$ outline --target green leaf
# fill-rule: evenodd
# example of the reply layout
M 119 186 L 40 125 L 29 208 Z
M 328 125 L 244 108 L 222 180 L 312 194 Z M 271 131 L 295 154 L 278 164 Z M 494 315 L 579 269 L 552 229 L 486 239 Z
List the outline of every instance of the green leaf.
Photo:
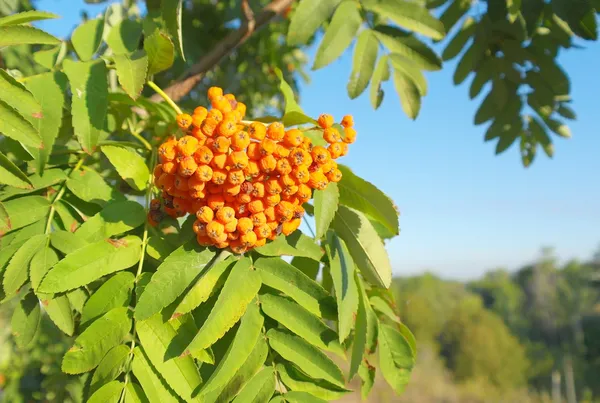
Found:
M 372 307 L 376 311 L 381 313 L 388 317 L 391 320 L 400 324 L 400 320 L 393 308 L 389 304 L 389 303 L 379 296 L 372 296 L 369 298 L 369 302 Z
M 310 278 L 316 280 L 320 267 L 320 262 L 314 260 L 309 258 L 301 257 L 294 257 L 291 262 L 292 265 L 297 268 Z
M 45 198 L 41 196 L 26 196 L 20 198 L 11 200 L 4 202 L 4 208 L 10 220 L 10 226 L 11 230 L 16 230 L 35 222 L 45 217 L 49 210 L 50 206 L 50 202 Z
M 569 128 L 561 122 L 557 120 L 549 118 L 544 121 L 550 130 L 561 137 L 566 138 L 571 138 L 571 133 Z
M 401 72 L 396 70 L 393 75 L 394 87 L 399 95 L 402 107 L 407 116 L 412 119 L 415 120 L 419 113 L 421 105 L 421 98 L 420 91 L 412 80 L 408 76 Z
M 71 107 L 73 128 L 76 136 L 84 151 L 90 154 L 94 151 L 100 136 L 104 129 L 108 105 L 108 92 L 107 69 L 103 61 L 76 62 L 66 59 L 63 64 L 63 68 L 69 80 L 72 93 L 72 102 Z
M 437 54 L 429 47 L 424 43 L 415 37 L 398 28 L 385 25 L 387 26 L 377 26 L 374 31 L 378 40 L 393 53 L 397 54 L 408 60 L 413 65 L 420 69 L 430 71 L 437 71 L 441 69 L 442 63 Z
M 325 190 L 315 190 L 313 195 L 314 200 L 316 231 L 316 238 L 319 239 L 323 237 L 327 231 L 334 217 L 338 207 L 339 199 L 339 193 L 337 183 L 330 183 Z
M 141 386 L 135 383 L 130 382 L 126 384 L 125 392 L 125 396 L 124 403 L 147 403 L 148 399 L 146 396 L 144 391 Z
M 440 17 L 440 20 L 445 28 L 446 32 L 451 32 L 450 31 L 454 26 L 471 7 L 471 0 L 457 0 L 452 2 L 444 11 Z
M 116 274 L 103 283 L 89 298 L 83 307 L 81 318 L 81 325 L 87 325 L 114 308 L 121 307 L 127 307 L 130 303 L 135 277 L 131 272 L 121 272 Z
M 102 151 L 116 169 L 119 174 L 130 186 L 136 190 L 143 190 L 147 188 L 150 174 L 145 161 L 140 155 L 131 149 L 123 147 L 111 146 L 102 146 Z
M 474 18 L 470 17 L 464 20 L 464 22 L 460 30 L 450 41 L 447 45 L 442 54 L 442 59 L 446 61 L 450 60 L 456 57 L 462 50 L 468 41 L 474 34 L 476 30 L 477 26 L 477 22 Z
M 359 368 L 359 375 L 361 379 L 361 396 L 363 400 L 366 400 L 375 382 L 376 371 L 375 367 L 371 366 L 367 361 L 364 361 Z
M 344 378 L 342 373 L 338 366 L 326 355 L 302 338 L 282 330 L 274 329 L 270 329 L 267 333 L 269 345 L 286 360 L 292 362 L 308 375 L 314 378 L 322 379 L 341 387 L 344 387 Z
M 152 277 L 151 281 L 144 290 L 136 307 L 135 316 L 136 320 L 142 320 L 147 319 L 172 303 L 189 288 L 194 281 L 203 271 L 207 269 L 216 255 L 214 250 L 200 246 L 194 238 L 173 252 L 159 267 Z
M 48 69 L 51 70 L 57 65 L 61 63 L 66 55 L 67 51 L 67 46 L 65 42 L 61 42 L 58 46 L 55 46 L 49 49 L 41 50 L 33 53 L 33 58 L 35 62 Z
M 41 30 L 28 26 L 18 26 L 15 25 L 11 26 L 4 26 L 0 27 L 0 48 L 16 45 L 27 44 L 42 44 L 55 45 L 60 43 L 61 41 L 53 36 Z
M 310 312 L 320 317 L 332 320 L 337 318 L 336 305 L 333 299 L 321 285 L 311 279 L 301 271 L 280 258 L 258 258 L 254 263 L 263 283 L 268 286 L 278 290 L 284 293 Z
M 351 360 L 348 377 L 348 380 L 351 380 L 359 370 L 367 345 L 367 316 L 368 302 L 365 297 L 366 295 L 362 281 L 355 271 L 354 277 L 358 290 L 358 306 L 354 329 L 354 337 L 352 345 L 352 349 Z
M 326 400 L 321 399 L 312 395 L 309 393 L 305 392 L 293 391 L 289 391 L 283 395 L 286 402 L 293 403 L 326 403 Z
M 471 83 L 469 94 L 470 98 L 473 99 L 479 95 L 486 83 L 493 79 L 496 74 L 496 65 L 495 58 L 490 58 L 486 60 L 479 66 Z
M 5 200 L 17 195 L 30 193 L 47 188 L 63 181 L 66 179 L 66 174 L 60 169 L 56 168 L 44 171 L 43 175 L 41 176 L 37 174 L 32 174 L 28 176 L 28 180 L 33 186 L 26 189 L 21 189 L 13 187 L 5 187 L 3 192 L 0 195 L 0 199 Z
M 171 343 L 176 336 L 176 331 L 170 323 L 162 323 L 161 314 L 157 314 L 146 320 L 136 322 L 136 331 L 142 346 L 150 361 L 172 389 L 182 398 L 186 401 L 200 401 L 196 398 L 192 399 L 192 395 L 194 391 L 202 382 L 199 372 L 191 356 L 183 356 L 170 359 L 165 361 L 165 356 Z
M 315 57 L 315 61 L 312 68 L 316 70 L 326 66 L 341 56 L 346 49 L 350 46 L 362 22 L 362 19 L 359 10 L 360 5 L 354 0 L 344 0 L 336 9 L 324 35 Z
M 0 69 L 0 100 L 3 101 L 19 112 L 23 117 L 32 123 L 34 118 L 39 119 L 42 111 L 40 104 L 34 95 L 22 84 L 10 75 L 4 70 Z
M 361 32 L 358 37 L 354 50 L 352 71 L 350 77 L 347 87 L 348 94 L 351 99 L 354 99 L 361 95 L 367 87 L 374 73 L 375 65 L 377 59 L 378 47 L 377 39 L 371 30 L 368 29 Z
M 35 150 L 35 156 L 38 173 L 42 173 L 49 158 L 60 129 L 62 124 L 63 109 L 65 105 L 65 95 L 67 84 L 66 76 L 60 72 L 50 72 L 48 73 L 34 76 L 27 80 L 26 84 L 27 88 L 41 104 L 41 117 L 31 118 L 29 119 L 34 128 L 39 131 L 42 141 L 42 148 Z
M 85 304 L 88 298 L 87 292 L 82 288 L 77 288 L 70 291 L 65 294 L 68 298 L 70 303 L 74 310 L 78 312 L 78 313 L 82 313 Z
M 144 49 L 148 56 L 148 75 L 153 75 L 168 69 L 172 66 L 174 59 L 174 47 L 172 41 L 162 32 L 157 31 L 144 39 Z
M 261 277 L 258 272 L 254 270 L 251 259 L 246 257 L 239 260 L 234 266 L 224 285 L 214 306 L 205 322 L 190 344 L 187 349 L 191 352 L 204 349 L 212 345 L 224 335 L 240 318 L 245 312 L 248 305 L 256 295 L 261 285 Z
M 174 393 L 170 391 L 168 387 L 152 367 L 148 360 L 140 348 L 136 347 L 134 350 L 134 358 L 132 362 L 132 369 L 133 373 L 142 386 L 151 403 L 177 403 L 178 401 Z
M 11 225 L 9 216 L 5 207 L 1 202 L 0 205 L 0 239 L 1 241 L 3 235 L 11 229 Z
M 275 391 L 275 378 L 273 370 L 271 367 L 266 367 L 251 378 L 249 381 L 243 388 L 233 401 L 233 403 L 264 403 L 268 402 Z
M 383 16 L 390 19 L 402 27 L 410 31 L 421 34 L 427 37 L 437 40 L 441 40 L 445 35 L 444 25 L 438 20 L 429 14 L 426 8 L 416 3 L 410 2 L 403 0 L 385 0 L 382 1 L 367 3 L 366 7 Z
M 114 55 L 118 55 L 133 52 L 137 50 L 142 32 L 142 23 L 136 20 L 124 19 L 112 27 L 106 39 L 107 44 L 112 50 Z
M 70 348 L 65 355 L 62 362 L 62 371 L 69 374 L 78 374 L 90 371 L 98 365 L 106 354 L 115 346 L 119 345 L 127 335 L 131 328 L 131 320 L 130 313 L 126 307 L 122 307 L 113 309 L 100 318 L 95 321 L 76 338 L 73 347 Z
M 566 105 L 563 104 L 558 107 L 557 112 L 563 117 L 570 120 L 576 120 L 577 116 L 574 110 Z
M 102 41 L 104 26 L 104 18 L 98 18 L 89 20 L 83 23 L 76 28 L 73 33 L 71 39 L 72 44 L 80 60 L 84 62 L 90 61 L 98 49 Z
M 317 347 L 334 353 L 343 358 L 345 358 L 344 350 L 338 342 L 338 335 L 315 315 L 288 298 L 283 297 L 270 294 L 264 294 L 260 296 L 261 308 L 264 313 L 291 331 Z
M 0 184 L 8 184 L 6 185 L 22 188 L 31 188 L 33 187 L 28 177 L 11 161 L 0 151 Z
M 29 265 L 36 252 L 42 248 L 47 241 L 47 236 L 42 234 L 31 237 L 25 242 L 13 256 L 5 270 L 3 281 L 3 288 L 7 298 L 17 293 L 21 287 L 28 279 L 28 271 Z
M 257 304 L 250 304 L 241 319 L 240 325 L 232 342 L 228 348 L 224 356 L 210 377 L 203 386 L 200 392 L 200 397 L 218 389 L 222 389 L 234 376 L 251 354 L 260 336 L 264 321 Z
M 384 92 L 381 88 L 381 83 L 389 76 L 388 55 L 382 55 L 377 64 L 374 71 L 371 83 L 370 96 L 370 100 L 372 105 L 375 110 L 380 106 L 384 96 Z
M 235 256 L 231 256 L 231 252 L 221 251 L 210 263 L 209 267 L 205 268 L 196 282 L 187 292 L 184 297 L 175 310 L 175 315 L 188 313 L 193 310 L 208 299 L 216 290 L 219 283 L 223 283 L 237 259 Z
M 544 125 L 536 118 L 532 116 L 527 117 L 529 124 L 529 129 L 531 133 L 540 145 L 548 157 L 551 158 L 554 154 L 554 148 L 551 140 L 545 129 Z
M 130 348 L 123 343 L 112 348 L 101 360 L 93 374 L 90 385 L 90 393 L 93 393 L 101 387 L 101 386 L 114 380 L 124 371 L 127 360 L 130 353 Z
M 414 353 L 409 343 L 402 334 L 390 326 L 384 324 L 380 326 L 379 339 L 379 358 L 381 371 L 385 379 L 392 388 L 398 393 L 402 393 L 409 380 L 411 372 L 415 362 Z
M 60 18 L 60 16 L 52 13 L 36 10 L 27 11 L 5 16 L 0 18 L 0 26 L 4 26 L 25 24 L 30 22 L 42 20 L 53 19 Z
M 371 183 L 358 176 L 348 167 L 340 164 L 338 167 L 342 173 L 342 180 L 338 183 L 339 193 L 339 203 L 362 212 L 368 216 L 381 223 L 392 236 L 399 234 L 399 214 L 395 205 L 391 199 L 384 193 Z
M 313 36 L 323 22 L 329 18 L 341 0 L 301 0 L 291 18 L 290 24 L 287 35 L 287 43 L 291 46 L 303 45 L 307 43 L 309 39 Z
M 300 107 L 295 98 L 293 90 L 289 84 L 284 80 L 283 75 L 280 69 L 275 69 L 275 73 L 280 81 L 280 90 L 284 97 L 285 108 L 284 111 L 284 116 L 292 112 L 297 112 L 304 115 L 302 108 Z
M 266 256 L 280 256 L 285 255 L 307 257 L 315 260 L 319 260 L 323 254 L 323 252 L 313 239 L 303 234 L 299 231 L 296 231 L 288 236 L 279 236 L 274 240 L 261 247 L 256 248 L 255 251 L 261 255 Z
M 42 140 L 40 135 L 36 129 L 12 107 L 0 100 L 0 132 L 6 136 L 22 143 L 23 145 L 35 148 L 40 148 L 42 145 Z
M 40 327 L 41 315 L 40 306 L 38 300 L 32 292 L 26 294 L 16 307 L 11 320 L 11 325 L 12 333 L 18 346 L 21 348 L 27 348 L 33 341 Z
M 146 78 L 148 66 L 148 58 L 144 50 L 140 50 L 130 54 L 118 54 L 114 56 L 115 65 L 119 81 L 126 93 L 134 100 L 138 98 L 142 91 Z
M 458 63 L 453 76 L 453 81 L 455 85 L 460 85 L 467 78 L 470 73 L 476 69 L 477 65 L 477 61 L 480 55 L 482 48 L 479 43 L 474 42 L 467 50 L 463 55 L 461 59 Z
M 358 304 L 358 292 L 354 277 L 355 271 L 355 265 L 346 244 L 333 232 L 328 233 L 326 249 L 328 253 L 330 271 L 336 296 L 338 311 L 338 331 L 340 343 L 343 343 L 349 335 L 354 323 L 357 314 Z
M 125 384 L 119 381 L 113 381 L 104 385 L 94 393 L 92 394 L 87 402 L 90 403 L 118 403 L 124 388 Z
M 165 24 L 165 27 L 173 40 L 177 49 L 181 57 L 185 62 L 185 57 L 183 49 L 182 34 L 182 0 L 175 0 L 176 4 L 174 6 L 173 2 L 161 1 L 161 10 L 162 18 Z
M 73 335 L 75 326 L 72 308 L 69 299 L 66 295 L 55 296 L 55 297 L 47 300 L 43 300 L 43 294 L 40 294 L 40 298 L 44 307 L 44 309 L 54 324 L 63 332 L 69 336 Z
M 351 391 L 322 380 L 318 380 L 310 378 L 290 363 L 286 363 L 282 364 L 277 364 L 276 369 L 281 380 L 287 388 L 294 391 L 305 392 L 320 398 L 330 401 L 341 399 L 343 396 Z
M 113 236 L 122 234 L 140 226 L 145 223 L 146 217 L 144 209 L 140 204 L 134 201 L 127 200 L 120 202 L 113 202 L 105 206 L 103 210 L 87 220 L 75 233 L 79 237 L 89 242 L 99 241 Z
M 313 118 L 309 117 L 303 113 L 296 111 L 291 111 L 286 113 L 285 113 L 281 120 L 286 127 L 309 123 L 314 124 L 319 124 Z
M 333 223 L 333 228 L 336 232 L 338 236 L 344 240 L 356 265 L 367 280 L 377 286 L 388 288 L 391 283 L 392 274 L 391 265 L 387 253 L 381 240 L 369 220 L 360 212 L 350 208 L 340 205 Z
M 66 255 L 75 251 L 89 244 L 88 242 L 73 233 L 66 231 L 55 231 L 50 234 L 50 239 L 52 246 L 61 252 Z
M 86 246 L 68 255 L 50 270 L 40 285 L 39 291 L 46 293 L 57 293 L 67 291 L 87 284 L 104 276 L 127 268 L 137 263 L 140 257 L 141 240 L 133 235 L 121 239 L 99 241 Z
M 42 279 L 51 267 L 59 261 L 58 255 L 53 249 L 48 246 L 48 238 L 46 238 L 45 245 L 35 252 L 34 256 L 32 257 L 29 265 L 30 279 L 33 290 L 36 291 Z
M 407 59 L 398 54 L 390 54 L 390 60 L 392 64 L 396 71 L 404 73 L 403 75 L 412 81 L 417 88 L 419 92 L 420 96 L 425 96 L 428 90 L 427 86 L 427 82 L 422 72 L 417 68 Z

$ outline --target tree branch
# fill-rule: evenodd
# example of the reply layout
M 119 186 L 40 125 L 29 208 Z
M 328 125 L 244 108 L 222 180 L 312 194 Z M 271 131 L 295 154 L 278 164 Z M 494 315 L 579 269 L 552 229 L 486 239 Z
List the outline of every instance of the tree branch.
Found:
M 260 13 L 255 17 L 246 0 L 242 0 L 242 10 L 244 17 L 242 24 L 239 29 L 230 33 L 218 43 L 216 44 L 214 48 L 186 71 L 183 78 L 167 87 L 164 91 L 172 100 L 177 101 L 189 93 L 202 79 L 207 71 L 208 71 L 218 64 L 222 59 L 242 44 L 254 33 L 276 16 L 281 14 L 292 4 L 294 0 L 274 0 L 262 9 Z M 156 94 L 150 98 L 155 102 L 161 102 L 162 98 Z

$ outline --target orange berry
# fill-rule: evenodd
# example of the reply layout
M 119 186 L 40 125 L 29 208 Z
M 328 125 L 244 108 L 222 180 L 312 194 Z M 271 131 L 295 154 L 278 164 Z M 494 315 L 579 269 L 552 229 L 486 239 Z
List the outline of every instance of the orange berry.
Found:
M 225 202 L 224 200 L 224 196 L 221 194 L 212 194 L 207 197 L 207 206 L 211 208 L 213 210 L 217 210 L 223 207 Z
M 235 218 L 235 212 L 233 208 L 232 207 L 224 206 L 216 212 L 216 217 L 221 223 L 226 224 L 230 222 L 231 220 Z
M 197 128 L 193 128 L 190 133 L 192 136 L 198 140 L 198 147 L 202 146 L 205 144 L 208 137 L 202 133 L 201 129 Z
M 309 200 L 310 200 L 312 194 L 311 190 L 309 186 L 305 184 L 299 184 L 298 187 L 298 191 L 296 192 L 296 196 L 305 202 Z
M 248 145 L 247 150 L 246 152 L 249 158 L 253 160 L 259 160 L 263 155 L 261 152 L 261 144 L 259 143 L 253 142 Z
M 232 202 L 237 199 L 234 197 L 237 196 L 240 192 L 240 185 L 235 185 L 230 183 L 225 185 L 225 187 L 224 191 L 226 195 L 231 197 L 231 202 Z
M 223 187 L 219 185 L 215 184 L 211 181 L 212 182 L 207 182 L 205 188 L 210 194 L 221 194 L 223 190 Z
M 203 119 L 207 117 L 208 111 L 205 107 L 201 106 L 199 106 L 195 108 L 193 112 L 193 116 L 197 116 L 202 118 Z
M 234 169 L 242 169 L 249 165 L 248 164 L 249 160 L 247 154 L 243 151 L 235 151 L 228 155 L 228 159 L 227 164 L 230 167 Z
M 242 193 L 250 195 L 254 188 L 253 184 L 250 182 L 243 182 L 241 186 L 241 191 Z
M 275 213 L 277 218 L 279 222 L 288 221 L 293 217 L 295 209 L 295 207 L 293 204 L 286 201 L 281 201 L 275 208 Z
M 177 114 L 176 121 L 179 128 L 183 130 L 187 130 L 190 126 L 192 123 L 192 117 L 188 114 L 183 113 L 178 115 Z
M 229 222 L 224 225 L 225 232 L 229 234 L 235 232 L 237 228 L 237 224 L 238 220 L 234 217 Z M 233 239 L 229 237 L 228 235 L 228 239 Z
M 353 117 L 350 115 L 345 115 L 342 120 L 341 123 L 341 124 L 344 128 L 353 127 L 354 125 Z
M 343 143 L 337 143 L 341 145 L 341 151 L 340 156 L 344 156 L 347 155 L 348 151 L 349 148 L 347 143 L 341 142 Z
M 351 144 L 355 142 L 357 133 L 352 127 L 347 127 L 345 128 L 344 129 L 344 135 L 343 142 L 349 144 Z
M 295 177 L 298 183 L 306 183 L 309 181 L 310 177 L 310 173 L 305 165 L 301 165 L 296 167 L 292 170 L 292 176 Z
M 224 97 L 220 98 L 218 98 L 211 102 L 212 106 L 223 113 L 223 114 L 232 112 L 233 109 L 230 102 Z
M 193 157 L 189 156 L 182 158 L 179 163 L 178 171 L 179 175 L 186 177 L 191 177 L 189 176 L 193 175 L 197 168 L 197 164 L 194 159 Z
M 341 143 L 337 142 L 339 143 L 333 143 L 329 145 L 328 150 L 331 156 L 331 158 L 335 159 L 341 156 L 342 152 L 343 152 L 343 148 L 342 144 L 344 144 L 345 143 Z
M 254 232 L 256 235 L 258 239 L 262 239 L 267 238 L 272 234 L 271 226 L 264 224 L 262 225 L 254 228 Z
M 176 197 L 173 201 L 174 208 L 177 210 L 178 214 L 186 214 L 190 207 L 191 207 L 191 203 L 187 200 L 182 198 Z
M 204 190 L 206 183 L 202 180 L 198 178 L 197 171 L 194 175 L 187 180 L 187 188 L 189 188 L 185 190 L 195 190 L 200 191 Z
M 212 109 L 208 112 L 207 119 L 214 119 L 217 123 L 222 121 L 223 119 L 223 114 L 220 110 L 216 109 Z
M 329 173 L 330 171 L 336 168 L 337 168 L 337 163 L 333 160 L 330 158 L 327 162 L 321 165 L 320 168 L 325 174 Z
M 290 149 L 283 145 L 279 144 L 278 144 L 275 149 L 273 153 L 274 156 L 279 159 L 283 158 L 287 158 L 290 154 Z
M 312 158 L 310 154 L 305 150 L 301 148 L 297 147 L 292 149 L 289 158 L 291 165 L 296 166 L 304 165 L 309 166 L 313 163 Z
M 267 130 L 264 124 L 259 122 L 254 122 L 250 124 L 248 128 L 248 132 L 251 138 L 260 141 L 264 139 L 266 135 Z
M 223 119 L 219 124 L 217 127 L 216 131 L 218 135 L 226 137 L 230 137 L 236 132 L 237 128 L 236 122 L 232 119 Z
M 285 133 L 285 129 L 283 124 L 279 122 L 276 122 L 272 123 L 268 126 L 266 136 L 270 139 L 277 141 L 281 141 L 284 137 Z
M 250 160 L 247 167 L 243 169 L 244 174 L 248 177 L 254 177 L 258 176 L 260 172 L 260 168 L 258 163 L 256 162 L 258 161 Z
M 334 120 L 332 116 L 328 114 L 321 114 L 318 119 L 318 123 L 321 128 L 326 129 L 332 126 L 334 122 Z
M 260 146 L 260 151 L 263 156 L 266 155 L 270 155 L 275 151 L 277 144 L 275 141 L 269 138 L 266 138 L 261 141 Z
M 228 235 L 229 234 L 225 233 L 217 240 L 216 239 L 214 245 L 216 248 L 223 249 L 229 247 L 228 236 Z
M 237 201 L 244 204 L 248 203 L 252 200 L 252 196 L 250 194 L 240 193 L 239 193 L 237 197 Z M 247 183 L 246 181 L 245 183 Z
M 220 87 L 212 86 L 214 87 L 210 87 L 207 92 L 208 97 L 210 100 L 223 96 L 223 91 Z
M 302 218 L 304 216 L 305 212 L 304 208 L 300 205 L 295 205 L 295 208 L 293 217 L 294 219 L 298 218 Z
M 279 194 L 282 190 L 282 187 L 279 182 L 277 178 L 271 178 L 265 182 L 265 190 L 267 195 Z
M 163 172 L 174 175 L 177 172 L 178 168 L 178 163 L 174 161 L 167 161 L 162 164 L 162 168 Z
M 284 187 L 282 191 L 282 198 L 283 196 L 287 197 L 290 197 L 296 194 L 299 188 L 298 186 L 294 184 L 295 185 L 289 185 Z
M 222 185 L 226 183 L 228 174 L 227 171 L 220 169 L 215 169 L 216 170 L 213 170 L 212 180 L 211 178 L 212 183 L 216 184 L 217 185 Z
M 338 142 L 342 140 L 338 130 L 332 127 L 333 128 L 328 128 L 323 131 L 323 138 L 326 142 L 330 143 L 334 143 Z
M 198 164 L 208 164 L 212 161 L 214 153 L 206 146 L 200 146 L 193 155 L 195 160 Z
M 236 199 L 235 195 L 231 195 L 226 192 L 223 193 L 225 202 L 226 205 L 230 205 L 236 201 Z M 228 190 L 228 187 L 233 185 L 228 184 L 223 187 Z M 235 194 L 235 188 L 233 191 L 234 191 Z
M 203 182 L 207 182 L 211 180 L 212 179 L 213 171 L 211 167 L 207 165 L 199 165 L 194 174 L 193 177 L 194 178 L 198 180 Z
M 277 161 L 276 170 L 279 174 L 284 175 L 290 174 L 292 171 L 292 167 L 289 162 L 289 160 L 284 158 L 285 159 L 280 159 Z
M 205 236 L 206 234 L 206 223 L 196 220 L 193 225 L 192 228 L 195 234 Z
M 267 222 L 271 222 L 275 221 L 276 218 L 275 209 L 273 206 L 268 206 L 264 211 L 264 212 Z
M 235 185 L 240 185 L 245 181 L 245 177 L 243 171 L 241 170 L 233 170 L 229 171 L 227 179 L 230 184 Z
M 188 192 L 189 197 L 195 199 L 204 199 L 206 196 L 206 191 L 205 189 L 199 190 L 201 189 L 190 189 Z
M 309 187 L 313 188 L 314 189 L 323 190 L 327 187 L 328 181 L 327 177 L 323 173 L 322 171 L 318 170 L 315 171 L 310 173 L 310 179 L 308 183 Z
M 224 232 L 224 225 L 218 221 L 214 220 L 206 224 L 206 231 L 208 236 L 213 239 L 219 238 Z
M 242 245 L 241 241 L 238 239 L 230 242 L 230 247 L 233 252 L 237 254 L 241 254 L 246 252 L 246 247 Z
M 253 228 L 253 224 L 251 219 L 247 217 L 243 217 L 238 219 L 237 226 L 237 230 L 238 230 L 240 234 L 244 234 L 252 230 Z
M 293 219 L 291 220 L 283 223 L 282 228 L 282 232 L 285 236 L 289 235 L 298 229 L 300 225 L 301 221 L 300 219 Z
M 157 185 L 160 189 L 168 192 L 174 188 L 174 175 L 170 175 L 166 173 L 163 173 L 159 178 L 157 182 Z
M 267 223 L 274 233 L 273 232 L 272 236 L 275 236 L 279 234 L 281 232 L 277 229 L 280 229 L 280 223 L 276 221 L 268 221 Z
M 165 213 L 171 217 L 176 218 L 178 217 L 178 213 L 177 212 L 174 208 L 166 207 L 165 206 L 164 211 Z
M 196 212 L 196 216 L 199 221 L 206 224 L 206 223 L 211 222 L 214 218 L 214 210 L 207 206 L 204 206 L 199 208 Z
M 216 137 L 212 146 L 213 151 L 221 153 L 226 153 L 229 149 L 231 142 L 228 137 L 221 136 L 217 136 L 219 137 Z
M 272 155 L 265 155 L 259 162 L 259 166 L 261 171 L 267 173 L 269 173 L 273 171 L 276 167 L 277 162 L 274 156 Z
M 342 173 L 339 169 L 335 168 L 330 172 L 326 174 L 327 179 L 331 182 L 339 182 L 342 178 Z
M 262 200 L 258 199 L 251 201 L 247 206 L 249 212 L 253 214 L 256 213 L 264 211 L 264 204 Z
M 214 134 L 219 122 L 215 119 L 209 116 L 201 123 L 201 129 L 202 133 L 208 137 L 212 137 Z
M 160 210 L 161 204 L 160 200 L 158 199 L 152 199 L 150 203 L 150 210 L 155 211 L 156 211 Z
M 173 187 L 168 193 L 175 198 L 177 197 L 182 198 L 189 198 L 189 195 L 187 191 L 183 191 L 176 189 L 178 188 Z
M 260 198 L 264 197 L 265 193 L 265 188 L 264 184 L 260 182 L 257 182 L 253 184 L 253 188 L 251 192 L 252 197 L 256 198 Z
M 199 245 L 204 246 L 208 246 L 212 245 L 212 239 L 205 235 L 202 235 L 198 234 L 196 238 L 197 241 Z
M 257 236 L 254 231 L 250 231 L 246 233 L 242 235 L 241 235 L 239 239 L 244 247 L 249 248 L 254 246 L 257 240 Z
M 271 194 L 264 197 L 264 204 L 269 207 L 273 207 L 277 205 L 281 200 L 281 198 L 280 194 Z
M 245 131 L 239 131 L 233 135 L 231 143 L 231 148 L 238 151 L 242 150 L 249 146 L 250 142 L 251 142 L 249 134 Z
M 162 164 L 158 164 L 154 167 L 153 172 L 153 176 L 155 180 L 159 178 L 162 173 L 164 172 L 162 168 Z
M 174 181 L 174 185 L 176 189 L 183 191 L 188 191 L 189 189 L 188 183 L 188 179 L 178 175 L 176 175 Z
M 176 156 L 176 149 L 175 147 L 177 143 L 175 142 L 168 141 L 160 145 L 158 150 L 158 154 L 162 163 L 174 160 Z
M 311 154 L 314 162 L 315 162 L 320 165 L 324 164 L 330 160 L 330 155 L 326 148 L 321 146 L 316 146 L 312 148 Z
M 197 150 L 198 146 L 198 140 L 192 136 L 187 135 L 181 138 L 180 138 L 177 145 L 177 149 L 181 156 L 191 156 Z
M 231 241 L 239 239 L 239 234 L 236 229 L 235 231 L 228 232 L 228 241 Z M 225 226 L 226 228 L 227 231 L 228 226 L 231 226 L 231 223 L 229 223 Z M 237 224 L 237 219 L 235 221 Z
M 264 238 L 262 239 L 257 239 L 257 240 L 254 246 L 256 248 L 260 247 L 265 245 L 267 240 L 268 239 Z
M 250 217 L 255 228 L 256 227 L 266 224 L 267 220 L 267 219 L 264 212 L 261 212 L 253 214 Z
M 192 116 L 192 129 L 200 129 L 202 126 L 202 124 L 206 118 L 207 115 L 199 115 L 195 114 L 193 115 Z
M 284 138 L 283 140 L 285 144 L 291 147 L 297 147 L 301 145 L 303 143 L 304 137 L 303 133 L 300 130 L 296 129 L 291 129 L 286 132 L 285 133 Z
M 235 111 L 239 113 L 240 119 L 244 117 L 246 113 L 247 108 L 245 104 L 241 102 L 237 102 L 236 106 L 235 107 Z

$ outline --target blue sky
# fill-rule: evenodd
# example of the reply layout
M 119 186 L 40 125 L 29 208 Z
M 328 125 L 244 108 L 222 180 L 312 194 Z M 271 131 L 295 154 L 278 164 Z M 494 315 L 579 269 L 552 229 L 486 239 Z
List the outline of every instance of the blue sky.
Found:
M 571 76 L 573 104 L 579 119 L 569 124 L 575 136 L 570 141 L 554 137 L 556 155 L 551 161 L 539 150 L 537 159 L 529 169 L 522 168 L 516 144 L 504 154 L 494 157 L 494 144 L 482 142 L 486 126 L 473 126 L 473 116 L 481 100 L 470 101 L 468 95 L 469 78 L 460 88 L 451 84 L 455 62 L 445 63 L 443 71 L 427 74 L 429 94 L 424 98 L 420 116 L 415 123 L 402 113 L 398 97 L 389 83 L 385 86 L 386 94 L 382 106 L 375 112 L 370 105 L 367 92 L 354 101 L 347 98 L 346 87 L 351 68 L 352 53 L 348 51 L 343 57 L 324 69 L 311 73 L 311 83 L 301 87 L 301 105 L 312 117 L 326 111 L 339 119 L 349 113 L 354 115 L 359 138 L 343 161 L 358 174 L 376 185 L 394 199 L 400 210 L 401 234 L 387 245 L 395 275 L 409 275 L 429 270 L 447 278 L 465 279 L 480 276 L 485 270 L 500 267 L 514 269 L 537 258 L 542 246 L 553 246 L 560 259 L 589 258 L 600 243 L 600 188 L 594 184 L 600 169 L 600 138 L 595 120 L 599 111 L 595 98 L 600 91 L 600 83 L 597 79 L 597 67 L 600 62 L 600 44 L 580 42 L 587 49 L 564 51 L 559 60 Z M 45 22 L 39 26 L 61 37 L 67 34 L 78 21 L 79 11 L 84 5 L 82 0 L 73 1 L 43 0 L 37 3 L 39 8 L 63 15 L 63 20 Z M 85 5 L 92 16 L 104 9 L 105 4 L 95 6 Z

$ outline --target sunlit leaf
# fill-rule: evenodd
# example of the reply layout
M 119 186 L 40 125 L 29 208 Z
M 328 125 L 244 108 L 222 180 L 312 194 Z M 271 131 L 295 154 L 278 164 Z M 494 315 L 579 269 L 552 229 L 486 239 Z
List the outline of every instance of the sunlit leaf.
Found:
M 113 146 L 102 146 L 102 151 L 106 156 L 122 178 L 133 188 L 137 190 L 143 190 L 147 187 L 150 173 L 144 159 L 140 155 L 130 148 Z
M 103 283 L 90 297 L 84 305 L 80 321 L 83 326 L 88 324 L 112 309 L 119 307 L 127 307 L 130 301 L 135 279 L 134 275 L 129 272 L 122 272 L 116 274 Z
M 71 38 L 71 42 L 81 61 L 86 62 L 92 59 L 93 56 L 98 49 L 102 40 L 104 25 L 104 18 L 98 18 L 96 19 L 92 19 L 85 22 L 78 26 L 74 31 Z

